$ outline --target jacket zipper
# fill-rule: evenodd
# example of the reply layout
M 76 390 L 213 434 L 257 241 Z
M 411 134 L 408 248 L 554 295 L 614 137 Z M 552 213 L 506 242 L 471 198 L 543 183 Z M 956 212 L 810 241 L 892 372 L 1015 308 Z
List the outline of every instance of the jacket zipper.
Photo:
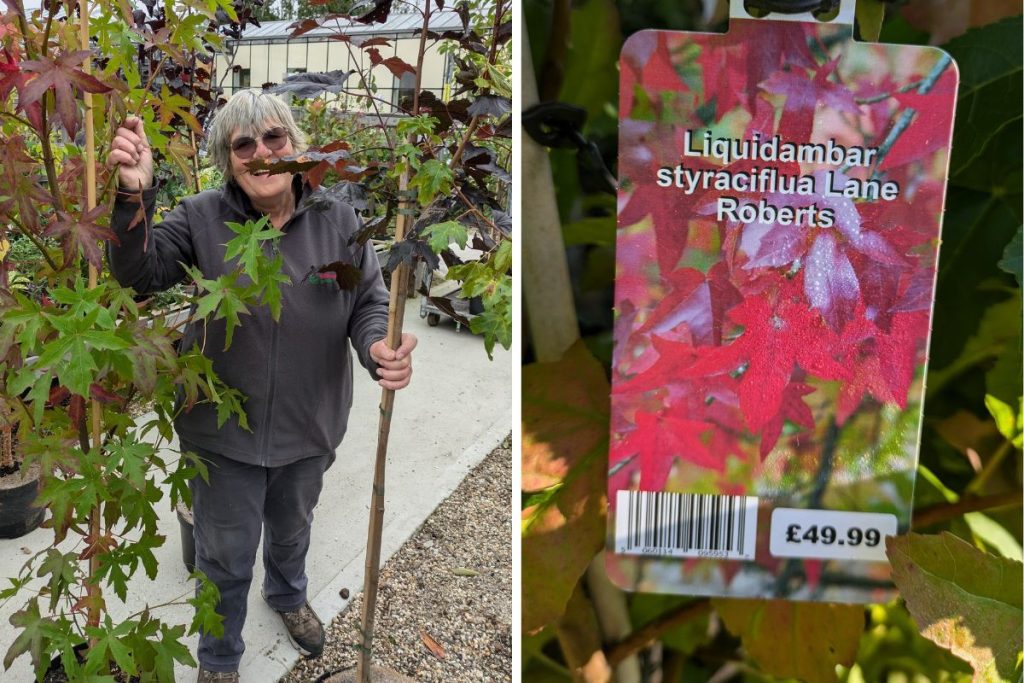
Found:
M 269 467 L 269 445 L 272 423 L 273 407 L 276 390 L 276 373 L 279 338 L 279 323 L 270 319 L 272 327 L 271 348 L 268 360 L 268 370 L 269 378 L 268 397 L 263 424 L 264 432 L 260 449 L 261 467 Z M 272 257 L 271 248 L 265 248 L 264 253 L 268 258 Z

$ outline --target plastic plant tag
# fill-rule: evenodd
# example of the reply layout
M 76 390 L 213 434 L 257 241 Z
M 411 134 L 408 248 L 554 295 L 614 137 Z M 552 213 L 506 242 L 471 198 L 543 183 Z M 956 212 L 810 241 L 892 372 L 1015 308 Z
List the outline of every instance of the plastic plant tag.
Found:
M 644 31 L 629 38 L 621 55 L 619 195 L 609 486 L 608 572 L 625 589 L 653 592 L 852 602 L 881 601 L 892 595 L 884 537 L 909 530 L 922 411 L 923 388 L 957 78 L 953 60 L 936 48 L 862 43 L 852 39 L 853 2 L 844 2 L 836 20 L 822 23 L 809 14 L 755 19 L 735 0 L 727 34 Z

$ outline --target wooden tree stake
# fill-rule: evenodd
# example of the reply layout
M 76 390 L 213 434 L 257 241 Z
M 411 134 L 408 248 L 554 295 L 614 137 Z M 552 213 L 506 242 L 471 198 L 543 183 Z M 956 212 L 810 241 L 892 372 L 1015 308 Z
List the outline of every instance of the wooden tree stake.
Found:
M 381 540 L 385 505 L 385 474 L 387 451 L 395 390 L 383 389 L 381 398 L 376 459 L 372 491 L 365 563 L 364 598 L 362 609 L 362 643 L 357 669 L 357 682 L 371 683 L 371 658 L 376 601 L 379 579 Z M 400 346 L 405 307 L 409 265 L 404 262 L 393 271 L 391 277 L 387 341 L 389 348 L 396 349 Z M 409 177 L 407 171 L 401 175 L 399 186 L 399 204 L 394 243 L 398 244 L 403 239 L 416 212 L 416 190 L 407 190 Z
M 83 92 L 84 105 L 85 147 L 86 158 L 85 171 L 86 211 L 91 211 L 97 204 L 96 187 L 96 165 L 93 96 L 88 92 Z M 92 446 L 98 450 L 102 447 L 101 408 L 98 401 L 93 399 L 90 404 Z M 89 50 L 89 22 L 90 12 L 88 0 L 79 0 L 80 18 L 80 41 L 82 50 Z M 90 597 L 99 598 L 99 587 L 90 580 L 99 572 L 99 555 L 93 555 L 89 560 L 89 580 L 87 589 Z M 90 514 L 90 534 L 94 539 L 100 536 L 100 510 L 98 502 Z M 100 622 L 99 599 L 89 600 L 88 613 L 88 624 L 98 626 Z M 98 284 L 98 269 L 90 263 L 88 275 L 88 287 L 93 290 Z M 83 62 L 82 69 L 87 75 L 92 73 L 91 57 Z

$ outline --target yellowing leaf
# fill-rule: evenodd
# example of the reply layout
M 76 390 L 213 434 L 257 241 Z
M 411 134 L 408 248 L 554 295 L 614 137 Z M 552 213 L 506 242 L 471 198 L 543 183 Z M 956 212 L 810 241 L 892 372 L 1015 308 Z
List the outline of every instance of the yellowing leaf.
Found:
M 863 40 L 872 41 L 878 40 L 885 13 L 885 3 L 881 0 L 862 0 L 856 4 L 856 21 L 860 28 L 860 33 Z
M 1019 432 L 1020 426 L 1016 424 L 1016 418 L 1013 408 L 992 395 L 985 395 L 985 404 L 993 418 L 1000 433 L 1008 440 L 1012 440 Z
M 893 568 L 893 579 L 924 636 L 970 663 L 975 672 L 975 681 L 1017 680 L 1019 676 L 1018 660 L 1021 650 L 1021 621 L 1024 604 L 1024 575 L 1020 562 L 983 553 L 952 534 L 925 535 L 911 534 L 887 539 L 887 552 Z
M 865 622 L 863 607 L 855 605 L 767 600 L 738 600 L 716 599 L 713 604 L 730 632 L 741 637 L 748 655 L 766 672 L 774 676 L 797 678 L 808 683 L 822 683 L 836 680 L 835 668 L 838 663 L 848 667 L 854 662 Z
M 522 564 L 527 568 L 522 577 L 522 623 L 524 631 L 532 632 L 560 618 L 579 578 L 604 543 L 606 503 L 606 477 L 609 407 L 609 387 L 603 369 L 582 342 L 578 342 L 558 362 L 528 365 L 523 369 L 522 390 L 523 399 L 522 486 L 526 496 L 522 513 Z

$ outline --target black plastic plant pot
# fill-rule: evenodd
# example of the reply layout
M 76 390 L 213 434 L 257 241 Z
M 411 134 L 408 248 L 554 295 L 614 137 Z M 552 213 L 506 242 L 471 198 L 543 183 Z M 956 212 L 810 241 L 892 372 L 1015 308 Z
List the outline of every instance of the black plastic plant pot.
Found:
M 184 565 L 189 573 L 193 572 L 195 568 L 195 553 L 194 530 L 192 511 L 181 502 L 176 507 L 176 513 L 179 524 L 180 532 L 182 560 Z
M 45 510 L 32 505 L 40 491 L 39 466 L 32 466 L 27 471 L 22 470 L 15 473 L 0 477 L 0 538 L 15 538 L 25 535 L 39 526 L 43 519 Z
M 43 683 L 62 683 L 68 680 L 60 655 L 52 658 L 49 666 L 44 675 Z M 87 647 L 87 643 L 80 643 L 73 648 L 76 659 L 80 663 L 85 661 Z M 139 683 L 140 679 L 137 675 L 129 677 L 115 668 L 114 673 L 116 681 L 127 681 L 130 683 Z

